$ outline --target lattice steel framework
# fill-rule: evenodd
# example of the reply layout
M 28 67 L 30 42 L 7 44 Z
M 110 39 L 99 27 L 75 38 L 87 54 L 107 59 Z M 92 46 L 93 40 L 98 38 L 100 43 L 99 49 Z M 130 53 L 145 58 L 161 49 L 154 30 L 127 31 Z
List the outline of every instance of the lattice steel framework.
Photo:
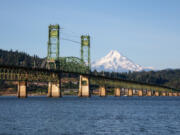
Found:
M 82 62 L 80 58 L 74 57 L 60 57 L 59 60 L 60 66 L 60 70 L 69 72 L 84 73 L 89 73 L 89 69 L 88 68 L 85 64 L 86 63 Z
M 58 65 L 59 65 L 58 61 L 59 57 L 59 35 L 60 31 L 59 33 L 60 26 L 57 24 L 55 25 L 49 25 L 48 40 L 48 52 L 47 59 L 46 68 L 51 69 L 58 69 Z
M 57 73 L 53 71 L 44 69 L 30 68 L 21 67 L 15 66 L 0 66 L 0 80 L 9 81 L 27 81 L 32 82 L 30 81 L 41 82 L 54 82 L 58 81 L 60 77 L 59 78 L 60 73 Z
M 0 65 L 0 80 L 9 81 L 26 81 L 45 82 L 56 82 L 60 80 L 62 72 L 63 73 L 67 73 L 81 75 L 86 76 L 91 78 L 90 83 L 91 81 L 91 85 L 95 85 L 104 86 L 124 88 L 147 90 L 166 91 L 171 91 L 179 92 L 179 90 L 178 90 L 164 86 L 149 84 L 132 81 L 114 78 L 110 77 L 100 76 L 92 74 L 85 74 L 77 73 L 77 71 L 74 72 L 67 70 L 68 71 L 56 70 L 41 69 L 35 68 L 29 68 L 14 66 L 4 66 Z
M 88 68 L 89 72 L 91 68 L 90 61 L 90 37 L 88 34 L 87 36 L 83 35 L 81 37 L 81 61 L 85 63 Z

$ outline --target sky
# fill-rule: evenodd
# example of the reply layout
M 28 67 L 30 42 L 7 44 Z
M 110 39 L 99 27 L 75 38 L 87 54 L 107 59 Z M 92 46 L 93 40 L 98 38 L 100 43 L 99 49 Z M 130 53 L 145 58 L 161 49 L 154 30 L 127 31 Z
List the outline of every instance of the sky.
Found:
M 146 67 L 154 67 L 155 69 L 180 68 L 180 0 L 28 0 L 30 1 L 22 0 L 0 0 L 0 49 L 10 50 L 11 49 L 25 52 L 31 55 L 37 55 L 40 57 L 47 57 L 48 26 L 51 24 L 59 24 L 61 28 L 60 31 L 60 38 L 65 38 L 80 42 L 80 36 L 83 34 L 89 34 L 91 37 L 91 61 L 98 60 L 112 50 L 116 50 L 136 63 Z M 60 40 L 60 56 L 73 56 L 80 57 L 80 44 L 75 43 L 63 40 Z

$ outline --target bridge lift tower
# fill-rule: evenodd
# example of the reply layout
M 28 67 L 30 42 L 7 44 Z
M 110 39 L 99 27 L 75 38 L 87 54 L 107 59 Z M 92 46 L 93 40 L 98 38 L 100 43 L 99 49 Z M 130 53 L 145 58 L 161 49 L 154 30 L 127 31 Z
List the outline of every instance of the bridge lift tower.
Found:
M 49 25 L 48 40 L 48 52 L 46 64 L 46 68 L 51 69 L 58 69 L 59 67 L 59 31 L 60 27 L 57 23 L 56 25 Z
M 83 61 L 86 65 L 88 69 L 88 71 L 89 73 L 91 69 L 90 60 L 90 37 L 89 35 L 85 36 L 83 36 L 85 35 L 81 36 L 81 60 L 83 64 Z M 89 97 L 90 95 L 90 86 L 89 77 L 81 75 L 80 76 L 79 87 L 78 96 L 83 97 Z
M 58 24 L 54 25 L 49 25 L 48 40 L 48 49 L 46 63 L 46 68 L 49 69 L 59 69 L 59 30 L 60 28 Z M 60 97 L 61 95 L 61 89 L 60 91 L 61 83 L 61 79 L 59 76 L 59 80 L 56 82 L 48 82 L 48 97 Z
M 50 25 L 49 27 L 49 31 L 48 36 L 49 34 L 48 43 L 48 53 L 46 63 L 46 68 L 49 69 L 60 69 L 60 65 L 59 50 L 59 31 L 60 27 L 57 23 L 57 25 Z M 85 63 L 85 64 L 87 67 L 88 72 L 90 72 L 90 36 L 88 35 L 82 35 L 81 38 L 81 63 Z M 80 76 L 79 90 L 78 95 L 81 96 L 86 96 L 86 97 L 90 96 L 89 79 L 89 77 L 81 75 Z M 61 95 L 59 91 L 60 82 L 58 82 L 55 84 L 54 84 L 50 82 L 48 85 L 48 95 L 51 96 L 52 96 L 52 93 L 56 93 L 56 96 L 60 96 Z M 55 91 L 56 92 L 53 92 L 54 88 L 56 88 Z
M 85 63 L 88 68 L 89 72 L 91 68 L 90 59 L 90 36 L 88 35 L 82 35 L 81 38 L 81 61 Z

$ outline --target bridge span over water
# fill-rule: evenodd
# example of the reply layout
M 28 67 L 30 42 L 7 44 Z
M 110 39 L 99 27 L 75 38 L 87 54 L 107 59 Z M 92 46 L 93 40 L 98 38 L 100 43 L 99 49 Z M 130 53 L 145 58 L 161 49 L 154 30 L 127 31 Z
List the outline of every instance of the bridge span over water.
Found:
M 41 68 L 34 68 L 26 67 L 11 65 L 0 65 L 0 80 L 7 81 L 16 81 L 18 86 L 17 95 L 20 99 L 21 98 L 27 97 L 27 82 L 48 82 L 48 92 L 47 97 L 62 97 L 61 90 L 61 84 L 62 74 L 74 74 L 79 76 L 79 86 L 78 97 L 91 97 L 91 90 L 90 86 L 93 85 L 99 87 L 99 96 L 103 97 L 107 95 L 106 88 L 109 87 L 114 90 L 114 95 L 117 96 L 127 95 L 128 96 L 135 96 L 133 95 L 140 96 L 180 96 L 180 91 L 176 90 L 172 88 L 153 84 L 150 84 L 133 81 L 116 78 L 109 77 L 101 75 L 97 75 L 91 72 L 90 63 L 90 35 L 82 35 L 80 45 L 81 43 L 81 58 L 71 57 L 59 57 L 59 29 L 60 29 L 59 25 L 50 25 L 49 28 L 48 51 L 47 57 L 44 66 Z
M 75 72 L 59 70 L 48 69 L 36 68 L 31 68 L 15 66 L 10 66 L 0 65 L 0 80 L 9 81 L 16 81 L 18 86 L 17 96 L 20 97 L 27 97 L 27 82 L 48 82 L 48 97 L 61 97 L 61 79 L 62 73 L 72 74 L 79 75 L 79 89 L 78 96 L 83 97 L 89 97 L 91 96 L 91 92 L 90 85 L 95 85 L 99 87 L 99 96 L 105 96 L 107 95 L 106 90 L 107 87 L 111 87 L 111 89 L 114 89 L 114 95 L 116 96 L 120 96 L 125 95 L 132 96 L 136 95 L 137 96 L 180 96 L 180 92 L 171 88 L 163 86 L 151 84 L 144 83 L 116 78 L 106 77 L 107 76 L 96 75 L 92 73 L 87 73 Z

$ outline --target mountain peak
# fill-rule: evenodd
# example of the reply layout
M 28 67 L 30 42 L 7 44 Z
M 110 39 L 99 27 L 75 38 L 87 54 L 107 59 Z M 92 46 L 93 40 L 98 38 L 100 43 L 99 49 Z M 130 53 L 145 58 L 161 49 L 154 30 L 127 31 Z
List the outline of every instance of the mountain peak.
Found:
M 92 63 L 92 69 L 95 69 L 99 71 L 106 71 L 121 72 L 136 71 L 149 70 L 151 69 L 152 71 L 152 68 L 145 68 L 139 65 L 134 63 L 134 62 L 130 60 L 126 57 L 124 56 L 116 50 L 112 50 L 104 57 L 103 57 L 99 60 Z
M 122 55 L 116 50 L 112 50 L 104 57 L 121 57 Z

